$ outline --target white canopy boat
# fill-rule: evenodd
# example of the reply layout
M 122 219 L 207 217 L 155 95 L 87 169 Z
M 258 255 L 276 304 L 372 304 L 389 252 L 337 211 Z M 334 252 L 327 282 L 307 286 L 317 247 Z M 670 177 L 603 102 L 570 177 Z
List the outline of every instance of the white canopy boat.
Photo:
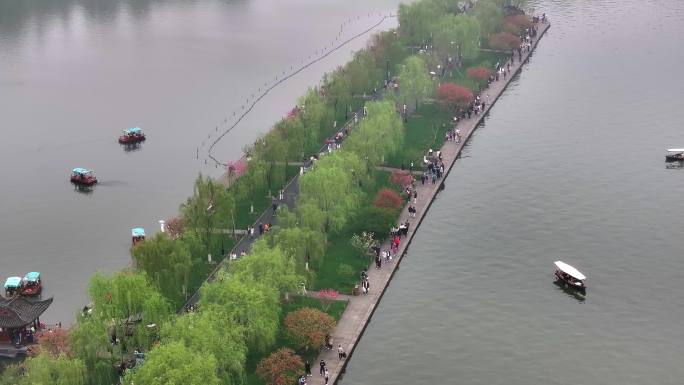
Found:
M 586 276 L 574 267 L 561 261 L 554 262 L 555 268 L 555 276 L 560 280 L 566 283 L 570 286 L 582 290 L 586 288 L 585 284 Z
M 665 155 L 666 162 L 669 162 L 684 161 L 684 148 L 675 148 L 671 149 L 667 149 L 668 154 Z

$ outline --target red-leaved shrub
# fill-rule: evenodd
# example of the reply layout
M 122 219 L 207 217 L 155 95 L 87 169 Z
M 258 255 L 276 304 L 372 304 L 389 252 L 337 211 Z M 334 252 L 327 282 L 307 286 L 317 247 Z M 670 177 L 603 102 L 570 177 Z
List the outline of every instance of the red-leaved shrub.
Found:
M 516 36 L 509 32 L 499 32 L 490 36 L 489 40 L 489 44 L 491 48 L 502 50 L 510 50 L 519 47 L 521 42 L 520 38 Z
M 384 188 L 379 191 L 376 196 L 374 203 L 375 207 L 394 209 L 402 207 L 402 199 L 398 193 L 390 189 Z
M 467 73 L 468 77 L 475 79 L 479 81 L 486 81 L 490 76 L 492 72 L 492 71 L 484 67 L 472 67 L 467 69 Z
M 454 83 L 444 83 L 437 89 L 437 99 L 446 106 L 451 107 L 466 107 L 473 99 L 473 95 L 470 90 Z

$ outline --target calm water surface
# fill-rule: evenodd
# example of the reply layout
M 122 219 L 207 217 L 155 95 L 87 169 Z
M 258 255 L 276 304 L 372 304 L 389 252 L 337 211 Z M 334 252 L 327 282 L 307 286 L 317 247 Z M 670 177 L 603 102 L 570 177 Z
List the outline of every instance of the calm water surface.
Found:
M 1 0 L 0 5 L 0 130 L 3 136 L 0 163 L 0 279 L 34 270 L 43 272 L 47 295 L 55 295 L 55 302 L 44 317 L 50 322 L 71 322 L 76 311 L 87 302 L 85 291 L 88 278 L 95 271 L 116 271 L 129 264 L 130 227 L 143 226 L 150 232 L 158 228 L 157 220 L 176 215 L 178 206 L 192 191 L 192 182 L 200 170 L 217 176 L 222 170 L 203 165 L 209 141 L 216 136 L 216 127 L 231 121 L 233 111 L 239 112 L 250 96 L 334 41 L 349 37 L 378 22 L 380 13 L 396 12 L 399 0 L 242 0 L 164 1 L 142 0 Z M 349 60 L 352 52 L 366 45 L 368 35 L 351 43 L 273 91 L 217 148 L 216 156 L 223 161 L 240 158 L 242 148 L 290 109 L 307 88 L 317 84 L 322 74 Z M 67 178 L 75 166 L 95 169 L 101 182 L 92 194 L 75 193 Z M 140 125 L 149 137 L 140 151 L 126 152 L 115 142 L 122 129 Z M 393 20 L 381 25 L 386 29 L 396 25 Z M 340 36 L 340 24 L 347 25 Z
M 684 376 L 684 291 L 682 287 L 684 239 L 679 223 L 684 213 L 684 169 L 668 169 L 664 163 L 664 148 L 684 146 L 684 83 L 682 77 L 684 22 L 684 1 L 541 0 L 535 3 L 536 12 L 546 12 L 554 23 L 517 81 L 507 90 L 446 180 L 446 188 L 437 198 L 349 364 L 343 385 L 436 384 L 529 385 L 533 384 L 652 385 L 682 384 Z M 553 285 L 552 263 L 560 258 L 586 272 L 589 287 L 585 301 L 580 301 Z

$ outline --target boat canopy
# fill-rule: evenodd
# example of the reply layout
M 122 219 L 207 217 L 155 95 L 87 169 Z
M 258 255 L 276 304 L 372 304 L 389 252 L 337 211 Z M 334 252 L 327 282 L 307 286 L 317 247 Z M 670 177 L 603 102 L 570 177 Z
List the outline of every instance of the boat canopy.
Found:
M 84 175 L 92 172 L 92 170 L 90 170 L 83 168 L 75 168 L 71 171 L 75 174 L 79 174 Z
M 21 278 L 16 276 L 12 277 L 7 278 L 6 283 L 5 281 L 4 287 L 5 289 L 12 288 L 19 288 L 21 285 Z
M 684 148 L 675 148 L 673 149 L 667 149 L 667 152 L 684 153 Z
M 582 281 L 586 279 L 586 276 L 580 272 L 575 268 L 561 261 L 558 261 L 554 262 L 555 266 L 561 271 L 565 273 L 578 280 Z
M 35 282 L 39 280 L 40 278 L 40 272 L 30 272 L 25 275 L 24 280 L 30 282 Z
M 124 133 L 128 135 L 133 134 L 138 134 L 142 132 L 141 128 L 137 127 L 132 127 L 134 128 L 129 128 L 125 130 L 124 129 Z
M 144 237 L 145 235 L 145 230 L 142 228 L 133 228 L 131 231 L 133 237 Z

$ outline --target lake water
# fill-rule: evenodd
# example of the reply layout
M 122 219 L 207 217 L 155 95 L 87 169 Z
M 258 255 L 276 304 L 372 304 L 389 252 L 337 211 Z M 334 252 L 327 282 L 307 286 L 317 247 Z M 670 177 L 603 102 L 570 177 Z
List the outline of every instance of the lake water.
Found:
M 0 130 L 3 135 L 0 172 L 0 279 L 36 270 L 43 273 L 47 296 L 54 295 L 56 300 L 43 318 L 48 322 L 72 322 L 75 312 L 88 302 L 85 291 L 89 276 L 96 271 L 116 271 L 129 265 L 130 228 L 140 226 L 152 232 L 158 229 L 157 221 L 177 214 L 178 205 L 192 193 L 192 182 L 200 171 L 218 176 L 222 170 L 205 163 L 208 145 L 257 92 L 331 46 L 372 26 L 385 14 L 396 11 L 399 0 L 237 0 L 167 1 L 144 0 L 0 0 Z M 214 154 L 222 161 L 240 158 L 242 149 L 289 111 L 308 87 L 317 85 L 323 74 L 348 61 L 352 53 L 365 45 L 370 35 L 365 34 L 273 90 L 234 131 L 218 145 Z M 67 180 L 73 167 L 93 168 L 101 181 L 90 194 L 77 193 Z M 116 141 L 123 128 L 142 126 L 149 138 L 139 151 L 126 152 Z M 392 18 L 378 28 L 387 29 L 397 25 Z
M 431 208 L 349 364 L 342 385 L 424 384 L 503 385 L 557 384 L 654 385 L 683 384 L 684 372 L 684 288 L 684 238 L 679 223 L 684 212 L 684 169 L 665 167 L 664 149 L 684 146 L 684 81 L 680 73 L 684 57 L 684 1 L 541 0 L 534 2 L 535 11 L 549 15 L 552 25 L 521 74 L 500 99 L 446 180 L 446 185 Z M 588 276 L 587 298 L 583 301 L 553 285 L 553 261 L 561 259 L 577 267 Z

